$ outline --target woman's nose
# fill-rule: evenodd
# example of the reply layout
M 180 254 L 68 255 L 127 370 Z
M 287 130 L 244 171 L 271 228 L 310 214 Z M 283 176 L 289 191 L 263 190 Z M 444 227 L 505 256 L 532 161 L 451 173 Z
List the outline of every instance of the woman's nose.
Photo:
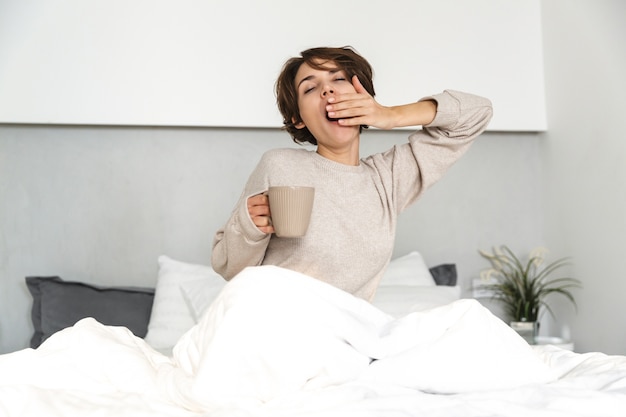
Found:
M 324 97 L 328 95 L 329 94 L 334 94 L 334 91 L 332 87 L 326 84 L 322 90 L 322 96 Z

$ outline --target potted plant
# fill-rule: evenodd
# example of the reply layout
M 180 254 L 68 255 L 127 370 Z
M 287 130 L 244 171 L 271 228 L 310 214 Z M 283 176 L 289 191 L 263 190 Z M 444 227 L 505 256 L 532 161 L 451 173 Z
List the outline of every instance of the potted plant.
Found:
M 562 258 L 544 266 L 547 249 L 539 248 L 532 251 L 524 264 L 507 246 L 503 245 L 489 252 L 479 250 L 479 254 L 490 262 L 492 268 L 481 271 L 481 283 L 480 288 L 491 293 L 493 298 L 502 303 L 511 325 L 523 337 L 531 343 L 535 342 L 539 325 L 539 319 L 544 307 L 554 317 L 553 313 L 546 301 L 546 297 L 551 294 L 559 294 L 564 296 L 576 306 L 575 300 L 570 290 L 576 287 L 580 287 L 580 283 L 577 279 L 560 276 L 555 278 L 551 275 L 569 263 L 567 258 Z

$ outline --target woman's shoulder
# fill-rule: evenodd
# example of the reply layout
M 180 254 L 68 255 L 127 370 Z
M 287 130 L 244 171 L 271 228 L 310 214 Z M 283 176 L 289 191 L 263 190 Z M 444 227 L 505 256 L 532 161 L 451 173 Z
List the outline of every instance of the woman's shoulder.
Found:
M 261 158 L 263 162 L 281 162 L 287 160 L 291 161 L 296 160 L 303 160 L 311 158 L 312 151 L 302 148 L 277 148 L 266 151 Z
M 311 166 L 311 156 L 312 152 L 305 149 L 291 148 L 276 148 L 264 152 L 256 168 L 256 174 L 269 179 L 271 183 L 277 181 L 284 176 L 294 175 L 294 173 L 300 173 L 304 170 L 309 170 Z

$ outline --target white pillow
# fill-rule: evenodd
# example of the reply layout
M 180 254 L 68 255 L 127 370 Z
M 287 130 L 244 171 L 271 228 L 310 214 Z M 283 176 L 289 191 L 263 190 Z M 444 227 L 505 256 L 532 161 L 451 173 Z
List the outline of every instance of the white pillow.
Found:
M 419 252 L 413 251 L 406 255 L 392 260 L 385 271 L 381 280 L 380 286 L 396 286 L 400 285 L 411 286 L 436 286 L 436 283 L 429 270 L 423 258 Z
M 372 302 L 373 305 L 388 314 L 394 317 L 402 317 L 412 312 L 428 310 L 437 307 L 445 305 L 460 299 L 461 291 L 460 286 L 413 286 L 402 285 L 398 286 L 383 286 L 379 287 Z
M 205 278 L 182 283 L 180 287 L 184 298 L 191 313 L 195 323 L 199 321 L 204 312 L 212 303 L 217 297 L 226 283 L 224 279 L 220 277 L 220 280 L 207 279 Z
M 220 282 L 223 286 L 226 281 L 209 266 L 180 262 L 163 255 L 158 258 L 159 270 L 153 305 L 145 341 L 154 348 L 163 352 L 169 352 L 184 333 L 195 325 L 196 321 L 184 297 L 181 286 L 187 283 L 200 280 L 210 282 L 217 286 Z

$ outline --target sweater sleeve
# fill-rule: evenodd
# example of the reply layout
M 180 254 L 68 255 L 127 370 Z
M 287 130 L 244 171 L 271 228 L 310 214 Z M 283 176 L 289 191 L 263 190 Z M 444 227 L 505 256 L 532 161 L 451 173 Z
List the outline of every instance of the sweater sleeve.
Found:
M 492 105 L 488 99 L 470 94 L 446 89 L 443 93 L 424 98 L 421 100 L 435 100 L 437 104 L 436 116 L 432 122 L 409 136 L 409 143 L 397 146 L 382 154 L 374 162 L 379 171 L 386 171 L 390 178 L 394 205 L 398 213 L 402 211 L 416 200 L 426 190 L 440 179 L 445 173 L 467 150 L 475 138 L 485 130 L 492 116 Z
M 239 200 L 225 225 L 216 232 L 213 242 L 211 262 L 213 269 L 228 281 L 245 268 L 249 266 L 256 266 L 262 264 L 271 235 L 263 233 L 254 225 L 247 208 L 247 201 L 249 197 L 265 192 L 267 188 L 267 163 L 265 156 L 263 157 L 251 175 Z

